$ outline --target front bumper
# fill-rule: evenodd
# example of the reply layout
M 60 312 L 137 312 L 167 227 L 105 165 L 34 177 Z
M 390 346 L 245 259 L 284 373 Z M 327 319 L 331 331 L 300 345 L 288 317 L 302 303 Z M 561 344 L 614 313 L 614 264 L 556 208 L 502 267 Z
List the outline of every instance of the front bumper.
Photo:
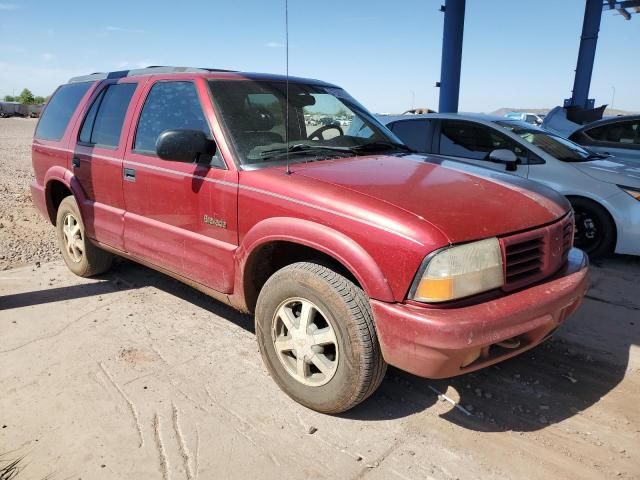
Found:
M 495 299 L 474 305 L 455 308 L 432 308 L 371 300 L 379 340 L 385 361 L 391 365 L 419 376 L 431 378 L 446 378 L 479 369 L 517 355 L 541 343 L 580 305 L 588 286 L 588 261 L 586 255 L 578 249 L 572 249 L 569 254 L 567 265 L 552 278 L 523 290 Z M 510 344 L 508 348 L 504 346 L 508 339 Z

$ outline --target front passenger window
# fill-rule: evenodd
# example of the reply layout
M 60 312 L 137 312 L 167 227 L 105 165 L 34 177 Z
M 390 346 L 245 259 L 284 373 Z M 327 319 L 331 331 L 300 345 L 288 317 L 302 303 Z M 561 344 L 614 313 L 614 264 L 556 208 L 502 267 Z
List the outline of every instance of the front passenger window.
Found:
M 489 155 L 493 150 L 500 149 L 505 149 L 513 151 L 522 163 L 528 163 L 528 152 L 513 141 L 484 125 L 469 122 L 455 121 L 442 121 L 440 137 L 440 154 L 478 160 L 489 160 Z
M 186 129 L 203 131 L 210 138 L 211 133 L 204 115 L 195 86 L 192 82 L 184 81 L 174 81 L 172 82 L 158 82 L 151 88 L 141 113 L 135 137 L 134 150 L 141 152 L 156 154 L 155 146 L 157 138 L 163 131 L 173 129 Z

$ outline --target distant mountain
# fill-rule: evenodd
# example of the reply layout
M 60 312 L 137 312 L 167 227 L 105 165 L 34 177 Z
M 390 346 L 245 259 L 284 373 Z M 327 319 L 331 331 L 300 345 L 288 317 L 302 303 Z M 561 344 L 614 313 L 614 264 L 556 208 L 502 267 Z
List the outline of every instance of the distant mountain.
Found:
M 513 111 L 520 112 L 542 113 L 545 114 L 549 112 L 551 108 L 509 108 L 503 107 L 491 113 L 499 116 L 504 116 L 505 114 Z M 614 109 L 607 108 L 604 113 L 604 114 L 608 116 L 627 115 L 631 115 L 639 113 L 637 112 Z

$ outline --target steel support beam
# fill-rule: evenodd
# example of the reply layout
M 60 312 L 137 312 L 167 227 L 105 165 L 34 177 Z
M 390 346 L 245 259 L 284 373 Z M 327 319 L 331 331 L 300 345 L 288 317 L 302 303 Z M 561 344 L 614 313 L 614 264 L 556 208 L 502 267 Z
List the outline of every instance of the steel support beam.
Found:
M 594 107 L 594 102 L 588 98 L 595 57 L 597 43 L 603 8 L 603 4 L 602 0 L 585 0 L 585 11 L 581 38 L 573 88 L 572 97 L 565 102 L 565 106 L 576 106 L 585 109 L 590 109 Z
M 466 0 L 445 0 L 445 5 L 440 9 L 444 11 L 444 21 L 442 55 L 441 64 L 441 73 L 439 85 L 440 89 L 439 102 L 439 112 L 454 113 L 458 111 L 462 53 L 465 12 Z

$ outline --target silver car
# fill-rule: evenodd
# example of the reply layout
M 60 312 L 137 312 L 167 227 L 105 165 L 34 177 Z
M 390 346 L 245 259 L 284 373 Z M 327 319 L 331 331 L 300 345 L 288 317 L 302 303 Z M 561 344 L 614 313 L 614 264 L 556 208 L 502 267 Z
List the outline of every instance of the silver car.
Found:
M 508 171 L 516 175 L 538 181 L 564 194 L 573 205 L 576 221 L 575 244 L 593 258 L 613 252 L 623 254 L 640 255 L 640 166 L 636 163 L 588 150 L 566 139 L 525 122 L 494 116 L 475 114 L 428 114 L 421 115 L 379 116 L 379 120 L 386 125 L 411 148 L 418 152 L 445 156 L 449 159 L 495 170 Z

